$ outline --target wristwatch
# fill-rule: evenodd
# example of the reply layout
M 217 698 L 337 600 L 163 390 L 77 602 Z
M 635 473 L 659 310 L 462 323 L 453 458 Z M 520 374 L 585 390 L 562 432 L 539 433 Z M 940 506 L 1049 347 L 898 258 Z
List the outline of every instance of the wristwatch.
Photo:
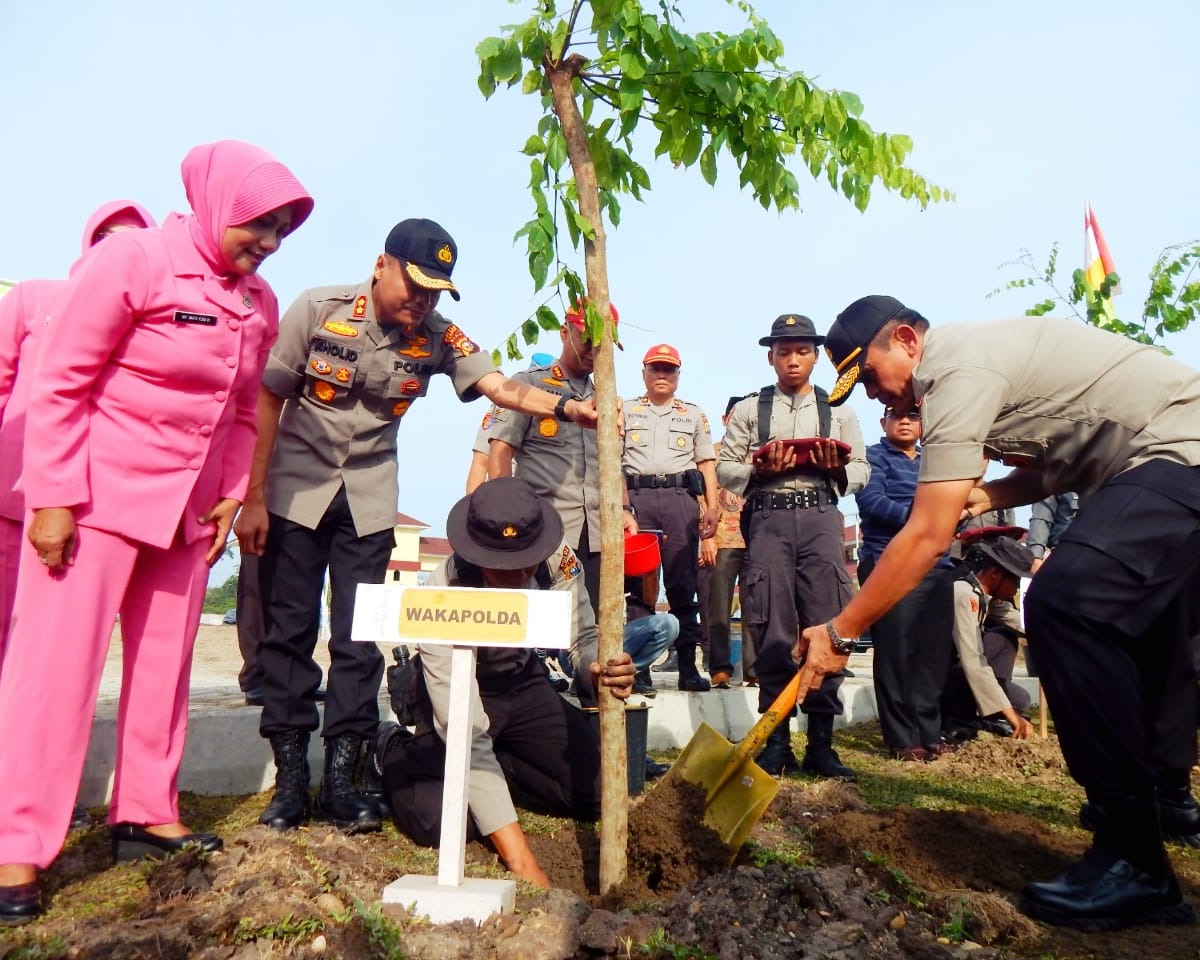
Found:
M 554 413 L 556 418 L 562 421 L 570 421 L 566 414 L 566 405 L 570 400 L 580 401 L 583 399 L 576 395 L 572 395 L 562 394 L 555 407 Z
M 825 625 L 828 634 L 830 638 L 832 648 L 836 654 L 847 656 L 854 652 L 858 638 L 842 638 L 838 633 L 830 619 Z
M 631 504 L 623 504 L 622 507 L 623 510 L 629 512 L 636 520 L 637 514 L 635 507 Z

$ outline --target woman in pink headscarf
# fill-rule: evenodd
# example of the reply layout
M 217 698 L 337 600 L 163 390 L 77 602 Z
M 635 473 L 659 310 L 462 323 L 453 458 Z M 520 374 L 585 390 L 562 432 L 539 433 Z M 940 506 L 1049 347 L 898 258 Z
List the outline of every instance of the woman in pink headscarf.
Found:
M 183 179 L 194 216 L 171 215 L 160 229 L 117 233 L 86 256 L 51 311 L 28 405 L 23 483 L 29 515 L 0 698 L 0 923 L 23 923 L 41 912 L 35 871 L 47 868 L 61 849 L 82 767 L 112 622 L 121 615 L 124 660 L 114 781 L 108 816 L 115 859 L 158 856 L 192 842 L 212 851 L 221 847 L 218 836 L 194 833 L 179 820 L 176 778 L 184 746 L 191 657 L 209 565 L 220 556 L 247 483 L 255 435 L 255 404 L 261 372 L 277 331 L 278 305 L 271 288 L 255 275 L 260 265 L 311 212 L 313 200 L 286 167 L 258 148 L 232 140 L 194 148 L 182 162 Z
M 0 669 L 2 673 L 4 650 L 14 601 L 19 557 L 23 545 L 24 497 L 20 480 L 23 464 L 25 417 L 29 393 L 35 378 L 33 371 L 43 329 L 53 303 L 66 285 L 66 280 L 32 279 L 20 283 L 0 299 Z M 117 232 L 156 226 L 154 219 L 143 207 L 131 201 L 118 200 L 105 203 L 89 217 L 83 233 L 82 254 L 86 255 L 95 244 Z

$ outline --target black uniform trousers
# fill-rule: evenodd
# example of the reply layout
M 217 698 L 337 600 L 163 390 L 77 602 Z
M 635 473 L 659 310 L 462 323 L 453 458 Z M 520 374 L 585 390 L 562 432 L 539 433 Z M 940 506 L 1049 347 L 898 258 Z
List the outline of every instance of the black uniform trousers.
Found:
M 1155 459 L 1118 476 L 1084 501 L 1071 527 L 1035 577 L 1026 596 L 1025 617 L 1027 633 L 1070 772 L 1094 800 L 1119 794 L 1149 802 L 1161 770 L 1187 770 L 1196 762 L 1196 679 L 1189 642 L 1200 622 L 1200 469 Z
M 705 623 L 709 648 L 709 673 L 723 672 L 734 673 L 734 667 L 731 661 L 731 629 L 730 625 L 734 586 L 742 576 L 746 554 L 745 548 L 722 548 L 717 550 L 717 559 L 709 575 Z M 757 650 L 756 625 L 747 622 L 743 612 L 741 619 L 743 679 L 753 676 Z
M 697 582 L 699 558 L 699 508 L 696 498 L 683 487 L 629 489 L 629 498 L 636 511 L 639 529 L 664 531 L 660 543 L 663 581 L 669 609 L 679 622 L 680 631 L 674 645 L 676 649 L 694 648 L 702 643 L 697 594 Z
M 799 669 L 791 657 L 800 629 L 828 621 L 844 607 L 851 597 L 851 583 L 844 565 L 842 516 L 833 504 L 825 504 L 806 508 L 755 510 L 750 515 L 747 543 L 748 557 L 742 585 L 742 620 L 755 625 L 760 640 L 755 670 L 760 682 L 759 710 L 764 713 Z M 805 714 L 842 714 L 842 706 L 838 692 L 844 678 L 840 673 L 827 676 L 817 690 L 809 693 L 801 708 Z
M 263 605 L 260 586 L 260 558 L 252 554 L 241 554 L 236 591 L 236 627 L 239 650 L 243 660 L 243 666 L 238 676 L 239 687 L 244 692 L 262 686 L 262 669 L 259 659 L 259 652 L 264 632 Z
M 314 695 L 323 675 L 314 659 L 325 570 L 328 566 L 332 591 L 330 653 L 323 735 L 328 739 L 347 734 L 370 738 L 378 727 L 378 695 L 384 660 L 376 644 L 350 640 L 357 583 L 384 583 L 395 536 L 391 529 L 358 537 L 344 487 L 333 500 L 315 530 L 271 514 L 267 545 L 260 567 L 265 633 L 260 649 L 264 695 L 260 732 L 264 738 L 293 729 L 316 731 L 320 718 Z
M 942 725 L 940 701 L 950 663 L 953 646 L 953 570 L 940 567 L 934 569 L 908 594 L 872 626 L 873 660 L 873 681 L 879 717 L 885 744 L 894 749 L 940 743 Z M 858 572 L 860 583 L 865 583 L 876 564 L 872 557 L 861 564 Z
M 545 670 L 532 656 L 521 674 L 508 678 L 481 678 L 480 694 L 488 720 L 493 749 L 515 803 L 523 808 L 548 815 L 593 820 L 600 816 L 600 753 L 598 729 L 588 719 L 587 715 L 554 692 L 546 680 Z M 421 846 L 437 846 L 440 840 L 446 746 L 432 729 L 431 708 L 422 686 L 420 710 L 424 718 L 414 738 L 403 735 L 392 740 L 383 761 L 384 786 L 399 829 Z M 479 835 L 473 821 L 468 820 L 468 838 L 477 839 Z

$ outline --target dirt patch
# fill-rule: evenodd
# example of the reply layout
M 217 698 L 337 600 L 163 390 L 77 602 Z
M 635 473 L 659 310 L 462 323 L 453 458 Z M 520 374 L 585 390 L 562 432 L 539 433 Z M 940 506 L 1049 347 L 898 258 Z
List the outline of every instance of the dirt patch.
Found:
M 280 834 L 253 823 L 266 798 L 184 798 L 184 815 L 197 829 L 215 829 L 226 838 L 226 851 L 211 857 L 188 853 L 159 864 L 111 865 L 103 827 L 77 834 L 44 880 L 48 914 L 28 927 L 0 931 L 0 957 L 240 960 L 311 957 L 507 960 L 619 957 L 911 960 L 972 957 L 981 960 L 1196 960 L 1200 947 L 1198 928 L 1142 928 L 1110 934 L 1082 934 L 1036 925 L 1015 911 L 1016 896 L 1027 879 L 1052 877 L 1084 849 L 1088 836 L 1072 824 L 1078 794 L 1063 787 L 1054 818 L 971 803 L 938 810 L 917 804 L 948 801 L 955 788 L 967 796 L 987 796 L 986 782 L 1042 794 L 1067 782 L 1055 745 L 981 741 L 932 765 L 880 761 L 877 748 L 859 749 L 852 760 L 872 794 L 915 798 L 890 809 L 873 809 L 857 786 L 788 780 L 730 869 L 717 845 L 686 826 L 699 823 L 697 798 L 653 790 L 631 811 L 629 883 L 604 905 L 597 894 L 597 835 L 590 825 L 528 817 L 531 844 L 556 888 L 548 894 L 520 884 L 517 914 L 486 922 L 432 927 L 398 909 L 392 926 L 372 907 L 384 885 L 404 873 L 434 874 L 436 857 L 388 829 L 378 834 L 350 837 L 322 824 Z M 1188 898 L 1200 896 L 1200 851 L 1172 851 Z M 503 876 L 495 855 L 483 844 L 468 846 L 469 875 Z M 846 738 L 874 742 L 867 728 Z

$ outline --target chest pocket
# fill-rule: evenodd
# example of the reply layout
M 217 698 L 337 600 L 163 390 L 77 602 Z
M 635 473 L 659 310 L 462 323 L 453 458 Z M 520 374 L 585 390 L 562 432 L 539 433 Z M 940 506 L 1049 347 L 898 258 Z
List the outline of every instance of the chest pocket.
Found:
M 690 425 L 671 425 L 668 435 L 668 445 L 671 452 L 689 454 L 693 452 L 694 444 L 694 431 Z
M 526 432 L 525 444 L 532 446 L 545 446 L 558 448 L 564 446 L 563 430 L 566 425 L 553 416 L 535 416 L 530 418 L 530 422 Z
M 631 448 L 645 448 L 650 440 L 649 421 L 644 415 L 628 415 L 625 419 L 625 446 Z
M 305 393 L 322 404 L 337 404 L 347 398 L 357 376 L 359 354 L 357 350 L 346 345 L 319 338 L 310 345 L 310 352 L 306 366 L 306 378 Z
M 429 377 L 416 375 L 400 370 L 390 374 L 375 412 L 380 420 L 389 421 L 403 417 L 416 399 L 426 395 L 429 384 Z

